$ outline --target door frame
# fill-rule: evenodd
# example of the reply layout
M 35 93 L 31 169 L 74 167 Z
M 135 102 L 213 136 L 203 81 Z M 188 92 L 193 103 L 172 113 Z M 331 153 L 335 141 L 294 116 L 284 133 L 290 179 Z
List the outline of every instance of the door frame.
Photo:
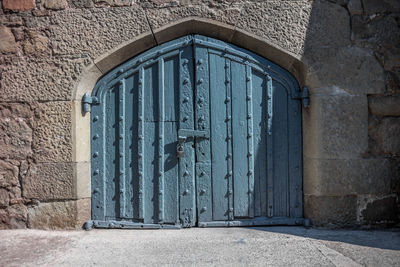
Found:
M 72 95 L 72 109 L 71 113 L 72 119 L 72 153 L 74 165 L 73 185 L 76 197 L 79 201 L 79 207 L 77 207 L 79 215 L 79 221 L 91 220 L 91 215 L 90 200 L 91 196 L 90 139 L 90 117 L 87 113 L 83 112 L 82 105 L 82 96 L 86 93 L 90 93 L 99 79 L 107 72 L 129 59 L 154 46 L 180 37 L 189 34 L 200 34 L 242 47 L 276 63 L 291 73 L 299 83 L 300 87 L 304 85 L 307 79 L 311 78 L 308 73 L 308 67 L 299 57 L 284 49 L 275 45 L 266 39 L 240 29 L 235 29 L 230 25 L 210 19 L 198 17 L 190 17 L 177 20 L 153 32 L 149 31 L 134 37 L 128 41 L 108 51 L 94 59 L 93 63 L 84 68 L 74 89 Z M 303 146 L 307 147 L 310 145 L 306 142 Z

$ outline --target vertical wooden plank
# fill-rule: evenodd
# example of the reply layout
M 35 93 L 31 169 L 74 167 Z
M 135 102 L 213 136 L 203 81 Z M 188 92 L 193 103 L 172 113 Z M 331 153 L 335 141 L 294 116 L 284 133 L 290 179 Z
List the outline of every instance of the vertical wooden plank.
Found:
M 273 167 L 274 171 L 273 176 L 273 206 L 274 216 L 284 217 L 289 215 L 288 207 L 288 191 L 289 187 L 288 180 L 288 164 L 289 160 L 288 155 L 288 119 L 287 108 L 288 110 L 287 102 L 288 96 L 285 88 L 279 83 L 274 83 L 273 110 L 273 153 L 274 151 Z
M 228 219 L 232 221 L 234 217 L 233 202 L 233 174 L 232 157 L 233 159 L 232 151 L 232 96 L 231 89 L 232 91 L 231 80 L 231 64 L 230 60 L 226 58 L 225 61 L 225 68 L 226 100 L 230 99 L 231 101 L 226 101 L 226 113 L 227 115 L 225 120 L 226 124 L 226 140 L 227 152 L 226 156 L 228 176 L 228 188 L 225 194 L 228 199 Z
M 139 76 L 138 71 L 129 76 L 125 78 L 125 137 L 126 135 L 125 144 L 125 167 L 126 171 L 125 180 L 125 194 L 126 204 L 125 211 L 126 215 L 123 217 L 128 220 L 138 220 L 138 192 L 139 188 L 138 177 L 138 142 L 137 144 L 138 136 L 138 82 Z
M 178 161 L 176 153 L 177 141 L 177 131 L 179 116 L 179 59 L 178 55 L 173 57 L 164 59 L 164 128 L 164 195 L 164 222 L 168 223 L 179 224 L 179 184 Z
M 105 155 L 104 151 L 105 147 L 105 137 L 104 133 L 105 129 L 105 117 L 104 119 L 105 109 L 104 99 L 102 96 L 99 100 L 101 101 L 101 105 L 97 105 L 92 107 L 91 114 L 91 167 L 92 177 L 91 181 L 92 197 L 92 219 L 97 220 L 105 220 L 105 209 L 106 181 L 106 177 L 104 169 L 105 159 Z
M 255 176 L 254 167 L 254 158 L 253 133 L 253 113 L 252 88 L 251 71 L 251 67 L 248 65 L 246 65 L 245 73 L 246 77 L 246 98 L 247 120 L 247 137 L 246 135 L 247 143 L 247 148 L 248 156 L 247 154 L 248 175 L 249 173 L 248 182 L 248 214 L 250 218 L 254 217 L 255 210 L 254 203 L 254 174 Z
M 253 115 L 253 134 L 250 139 L 252 139 L 254 148 L 254 216 L 267 216 L 267 198 L 266 194 L 267 188 L 267 170 L 266 166 L 267 158 L 266 152 L 267 148 L 266 138 L 267 134 L 266 121 L 267 110 L 266 95 L 267 93 L 265 89 L 266 85 L 264 75 L 252 69 L 251 72 L 252 91 L 253 95 L 252 97 Z
M 172 56 L 174 57 L 164 58 L 164 117 L 164 121 L 177 122 L 179 121 L 179 105 L 180 107 L 179 98 L 179 78 L 180 74 L 179 61 L 179 56 Z
M 125 148 L 125 142 L 126 138 L 125 133 L 125 123 L 126 119 L 125 114 L 125 79 L 121 79 L 118 84 L 118 142 L 118 154 L 115 160 L 119 159 L 118 160 L 119 176 L 119 193 L 118 191 L 119 199 L 119 218 L 127 217 L 126 214 L 126 184 L 125 177 L 126 179 L 125 159 L 126 155 Z
M 289 199 L 290 211 L 289 216 L 298 218 L 303 217 L 302 200 L 302 146 L 301 105 L 301 101 L 289 98 L 288 111 L 289 143 Z
M 162 223 L 164 219 L 164 61 L 162 57 L 158 61 L 158 75 L 159 73 L 158 82 L 159 82 L 158 89 L 158 104 L 159 102 L 158 123 L 158 162 L 159 160 L 158 167 L 158 209 L 159 215 L 158 222 Z
M 273 106 L 273 100 L 274 90 L 271 77 L 267 75 L 267 84 L 266 88 L 267 92 L 267 124 L 268 122 L 267 129 L 267 185 L 268 189 L 267 194 L 268 198 L 267 199 L 267 216 L 272 218 L 273 214 L 273 204 L 274 206 L 273 199 L 273 189 L 274 183 L 273 185 L 274 168 L 273 170 L 274 165 L 273 160 L 274 160 L 273 155 L 274 155 L 273 150 L 273 140 L 272 129 L 273 125 L 271 125 L 272 121 L 273 109 L 272 104 Z
M 159 79 L 158 64 L 155 63 L 144 68 L 144 149 L 144 176 L 145 182 L 144 191 L 145 193 L 144 198 L 145 212 L 144 223 L 157 223 L 159 216 L 159 205 L 158 201 L 159 197 L 158 192 L 158 179 L 159 171 L 158 166 L 159 160 L 158 155 L 159 141 L 158 134 L 159 98 L 158 91 Z
M 197 216 L 195 209 L 195 162 L 194 164 L 195 158 L 193 144 L 193 139 L 190 139 L 183 143 L 184 151 L 184 156 L 179 159 L 180 196 L 180 218 L 184 227 L 187 227 L 195 225 Z M 194 97 L 193 90 L 194 86 L 193 53 L 191 45 L 183 48 L 180 57 L 180 99 L 179 97 L 180 108 L 179 129 L 185 129 L 194 130 L 194 118 L 193 97 Z
M 249 178 L 252 174 L 248 167 L 248 158 L 250 155 L 248 150 L 247 137 L 247 121 L 252 119 L 251 118 L 252 113 L 247 111 L 246 90 L 246 66 L 240 63 L 232 62 L 231 65 L 232 87 L 232 128 L 233 158 L 233 186 L 234 190 L 233 194 L 234 202 L 234 217 L 247 217 L 249 210 Z
M 144 174 L 144 223 L 156 223 L 158 219 L 158 199 L 154 196 L 158 187 L 158 170 L 156 161 L 158 156 L 157 150 L 158 146 L 156 135 L 157 131 L 158 123 L 152 122 L 144 122 L 144 165 L 143 163 Z
M 145 214 L 144 205 L 145 197 L 144 185 L 145 187 L 144 180 L 144 122 L 143 120 L 144 116 L 144 83 L 143 85 L 144 77 L 144 69 L 140 68 L 139 72 L 138 91 L 138 219 L 142 221 L 144 220 Z
M 226 105 L 231 103 L 229 98 L 228 100 L 226 95 L 225 74 L 225 59 L 219 56 L 213 54 L 209 54 L 210 72 L 210 85 L 211 129 L 212 164 L 212 177 L 213 199 L 213 220 L 228 220 L 228 199 L 226 195 L 228 187 L 228 178 L 233 175 L 231 171 L 229 174 L 227 167 L 227 154 L 228 154 L 226 142 L 226 124 L 227 114 Z
M 177 122 L 164 122 L 164 223 L 179 224 L 179 178 L 178 161 L 176 152 L 177 140 Z
M 113 219 L 119 216 L 120 211 L 119 202 L 119 174 L 118 163 L 115 159 L 119 158 L 117 154 L 118 150 L 118 116 L 119 104 L 118 93 L 119 85 L 116 84 L 106 92 L 105 101 L 105 139 L 104 161 L 105 163 L 104 169 L 105 173 L 105 207 L 106 211 L 105 215 L 105 219 Z
M 196 139 L 196 156 L 197 160 L 196 165 L 197 204 L 198 222 L 207 222 L 212 221 L 212 197 L 211 174 L 211 151 L 210 147 L 211 143 L 209 139 Z M 209 70 L 208 53 L 207 48 L 195 45 L 194 49 L 195 51 L 195 76 L 203 82 L 196 84 L 196 97 L 195 101 L 196 125 L 196 129 L 199 130 L 210 132 L 210 93 Z

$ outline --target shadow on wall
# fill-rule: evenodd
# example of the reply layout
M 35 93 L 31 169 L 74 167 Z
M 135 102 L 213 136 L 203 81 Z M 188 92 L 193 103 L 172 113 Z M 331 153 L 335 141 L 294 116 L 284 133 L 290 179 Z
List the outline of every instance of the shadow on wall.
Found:
M 308 25 L 302 60 L 308 67 L 308 75 L 305 83 L 311 89 L 311 107 L 303 111 L 304 180 L 304 212 L 314 225 L 326 225 L 349 226 L 372 224 L 373 225 L 394 225 L 399 222 L 400 162 L 400 106 L 392 104 L 399 100 L 400 66 L 398 59 L 400 55 L 399 45 L 400 39 L 399 23 L 400 19 L 400 3 L 395 0 L 320 0 L 313 2 Z

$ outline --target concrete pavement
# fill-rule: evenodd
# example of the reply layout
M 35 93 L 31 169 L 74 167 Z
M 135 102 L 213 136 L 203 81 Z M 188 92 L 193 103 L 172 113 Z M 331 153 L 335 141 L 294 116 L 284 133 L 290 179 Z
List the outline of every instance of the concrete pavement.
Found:
M 384 231 L 324 230 L 316 229 L 306 229 L 302 227 L 260 227 L 258 228 L 197 228 L 177 230 L 108 230 L 76 231 L 5 230 L 0 231 L 0 266 L 139 266 L 317 266 L 400 266 L 400 230 Z

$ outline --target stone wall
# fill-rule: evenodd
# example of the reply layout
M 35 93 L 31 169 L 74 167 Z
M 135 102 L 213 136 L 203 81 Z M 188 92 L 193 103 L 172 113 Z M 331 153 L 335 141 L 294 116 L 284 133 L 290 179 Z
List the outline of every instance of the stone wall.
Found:
M 400 74 L 400 2 L 387 0 L 334 0 L 327 2 L 314 2 L 303 59 L 310 68 L 308 83 L 312 90 L 311 107 L 304 112 L 304 171 L 305 215 L 313 220 L 313 224 L 326 226 L 385 225 L 394 225 L 399 222 L 400 138 L 399 116 L 400 102 L 399 94 Z M 318 28 L 326 28 L 325 32 L 320 37 Z
M 88 92 L 93 89 L 86 84 L 87 72 L 97 78 L 113 67 L 139 52 L 164 42 L 176 34 L 201 33 L 243 46 L 263 55 L 267 55 L 293 73 L 302 85 L 308 85 L 311 91 L 311 107 L 303 111 L 304 159 L 304 212 L 315 225 L 332 225 L 347 226 L 397 223 L 400 183 L 400 132 L 399 83 L 400 75 L 399 36 L 400 4 L 395 0 L 323 0 L 219 1 L 194 0 L 2 0 L 0 12 L 0 228 L 22 228 L 27 227 L 51 229 L 81 227 L 83 221 L 90 218 L 90 169 L 88 121 L 80 112 L 78 87 L 85 85 Z M 180 21 L 187 21 L 178 33 L 167 26 Z M 129 45 L 136 39 L 144 40 L 141 46 Z M 306 72 L 295 64 L 296 60 L 304 62 Z M 192 22 L 193 18 L 207 22 L 200 25 Z M 81 145 L 77 147 L 76 140 L 82 138 Z M 87 122 L 79 125 L 82 118 Z M 273 49 L 281 53 L 270 53 Z

